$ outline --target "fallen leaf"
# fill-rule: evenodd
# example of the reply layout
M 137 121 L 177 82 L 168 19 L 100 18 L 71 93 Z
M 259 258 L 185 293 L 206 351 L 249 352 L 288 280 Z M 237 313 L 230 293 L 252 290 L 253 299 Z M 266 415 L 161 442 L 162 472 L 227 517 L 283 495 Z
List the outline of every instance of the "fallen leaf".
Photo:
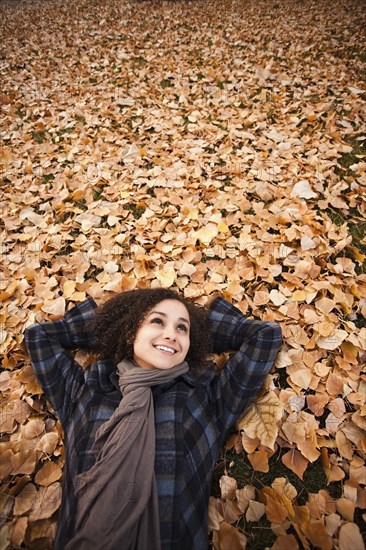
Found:
M 256 400 L 256 402 L 251 404 L 244 415 L 237 424 L 238 429 L 243 430 L 251 439 L 258 438 L 262 444 L 272 449 L 276 440 L 278 432 L 278 427 L 277 423 L 281 419 L 283 411 L 283 405 L 277 397 L 274 392 L 269 392 L 268 394 Z
M 62 475 L 62 471 L 60 467 L 54 462 L 48 461 L 44 465 L 37 473 L 35 477 L 35 482 L 42 486 L 48 486 L 60 479 Z
M 365 546 L 358 526 L 354 523 L 349 522 L 344 524 L 340 527 L 339 534 L 339 546 L 340 550 L 350 550 L 352 547 L 352 550 L 364 550 Z
M 303 475 L 309 463 L 309 461 L 304 457 L 302 455 L 297 449 L 292 449 L 282 456 L 282 462 L 290 469 L 301 479 L 303 479 Z
M 61 485 L 57 482 L 47 487 L 41 487 L 37 494 L 37 498 L 34 502 L 31 510 L 29 516 L 29 520 L 33 521 L 50 518 L 56 510 L 60 507 L 61 501 Z
M 261 519 L 265 512 L 265 506 L 263 503 L 251 500 L 249 502 L 249 506 L 246 512 L 245 516 L 247 521 L 251 522 L 253 521 L 255 522 L 260 520 Z

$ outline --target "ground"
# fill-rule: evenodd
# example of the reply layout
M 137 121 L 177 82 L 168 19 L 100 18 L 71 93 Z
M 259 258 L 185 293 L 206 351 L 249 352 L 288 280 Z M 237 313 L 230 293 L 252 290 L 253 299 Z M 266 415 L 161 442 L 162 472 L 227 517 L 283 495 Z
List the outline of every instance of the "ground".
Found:
M 144 286 L 167 286 L 202 304 L 217 290 L 249 316 L 280 322 L 284 342 L 275 366 L 258 397 L 228 439 L 214 474 L 210 512 L 211 539 L 214 549 L 321 549 L 360 550 L 364 547 L 366 494 L 365 442 L 366 274 L 366 167 L 365 86 L 366 6 L 362 0 L 277 0 L 187 1 L 67 0 L 2 0 L 0 7 L 1 52 L 0 131 L 2 277 L 0 281 L 2 370 L 1 457 L 2 497 L 1 548 L 51 549 L 59 505 L 63 460 L 62 431 L 36 380 L 23 346 L 23 328 L 34 322 L 57 318 L 89 294 L 99 302 L 118 291 Z M 90 358 L 79 350 L 77 357 L 86 368 Z

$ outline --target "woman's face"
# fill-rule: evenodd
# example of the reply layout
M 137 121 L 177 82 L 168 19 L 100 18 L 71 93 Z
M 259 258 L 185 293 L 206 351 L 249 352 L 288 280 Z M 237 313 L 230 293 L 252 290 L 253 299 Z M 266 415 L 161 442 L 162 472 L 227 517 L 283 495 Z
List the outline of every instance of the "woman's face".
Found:
M 169 369 L 184 361 L 189 349 L 190 343 L 190 323 L 188 311 L 182 303 L 176 300 L 167 299 L 162 301 L 155 306 L 148 312 L 136 334 L 133 349 L 135 363 L 141 367 L 149 369 L 156 368 L 164 370 Z

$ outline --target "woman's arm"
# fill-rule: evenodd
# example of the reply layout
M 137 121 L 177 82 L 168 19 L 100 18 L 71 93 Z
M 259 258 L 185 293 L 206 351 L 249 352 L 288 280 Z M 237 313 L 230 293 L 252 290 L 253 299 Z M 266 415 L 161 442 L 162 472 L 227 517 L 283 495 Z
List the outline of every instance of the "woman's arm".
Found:
M 91 349 L 93 336 L 92 327 L 96 305 L 94 301 L 90 298 L 68 312 L 63 319 L 52 322 L 47 322 L 30 326 L 25 332 L 25 343 L 38 380 L 41 385 L 46 396 L 51 403 L 61 421 L 67 420 L 67 412 L 72 401 L 76 399 L 84 381 L 83 370 L 68 351 L 76 348 Z
M 228 427 L 233 424 L 259 390 L 266 376 L 272 367 L 281 344 L 281 330 L 279 324 L 246 319 L 238 308 L 219 297 L 212 302 L 209 307 L 209 312 L 211 324 L 211 333 L 215 353 L 220 353 L 231 350 L 234 352 L 218 375 L 215 390 L 217 394 L 218 404 L 221 408 L 220 415 L 222 420 Z

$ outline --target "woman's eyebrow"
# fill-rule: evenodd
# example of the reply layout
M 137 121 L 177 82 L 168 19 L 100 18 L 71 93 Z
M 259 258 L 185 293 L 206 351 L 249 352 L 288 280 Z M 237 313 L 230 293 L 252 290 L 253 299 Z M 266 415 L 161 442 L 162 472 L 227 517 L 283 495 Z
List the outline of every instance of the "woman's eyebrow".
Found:
M 153 311 L 151 312 L 150 312 L 149 316 L 154 314 L 158 314 L 162 316 L 167 317 L 167 316 L 168 315 L 163 312 L 157 311 Z M 183 321 L 189 325 L 190 324 L 188 319 L 186 319 L 182 317 L 180 317 L 179 320 Z

